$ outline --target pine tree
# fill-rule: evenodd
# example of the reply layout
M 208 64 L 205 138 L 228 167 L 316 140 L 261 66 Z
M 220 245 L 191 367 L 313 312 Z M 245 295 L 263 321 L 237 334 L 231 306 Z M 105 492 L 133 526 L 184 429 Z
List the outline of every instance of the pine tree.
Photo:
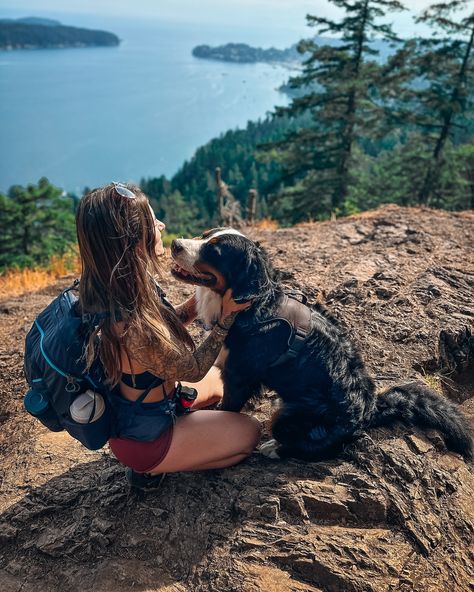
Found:
M 335 5 L 345 11 L 345 16 L 338 21 L 309 15 L 307 19 L 309 25 L 315 27 L 320 35 L 327 33 L 341 39 L 329 45 L 319 46 L 312 40 L 299 42 L 299 51 L 310 56 L 305 59 L 303 73 L 290 81 L 292 87 L 305 90 L 304 95 L 295 97 L 289 107 L 279 109 L 276 113 L 295 116 L 308 111 L 312 113 L 313 125 L 292 133 L 282 142 L 276 145 L 280 151 L 285 172 L 284 180 L 295 182 L 290 192 L 295 203 L 297 217 L 319 216 L 341 208 L 348 194 L 351 170 L 351 159 L 355 143 L 363 136 L 373 136 L 382 108 L 378 98 L 383 83 L 381 66 L 376 60 L 379 52 L 369 41 L 375 37 L 395 42 L 397 38 L 388 24 L 379 24 L 378 20 L 388 12 L 403 10 L 403 5 L 397 0 L 329 0 Z
M 473 60 L 474 28 L 474 13 L 455 20 L 456 13 L 467 6 L 467 0 L 452 0 L 445 3 L 432 4 L 415 20 L 428 24 L 433 28 L 434 36 L 428 39 L 417 39 L 409 42 L 392 60 L 397 61 L 400 71 L 404 70 L 407 81 L 404 92 L 401 96 L 402 102 L 398 116 L 400 121 L 417 127 L 425 136 L 425 141 L 430 157 L 422 177 L 423 181 L 417 194 L 419 203 L 427 204 L 433 202 L 438 185 L 441 181 L 443 169 L 446 163 L 445 152 L 450 139 L 456 139 L 461 128 L 466 126 L 468 118 L 474 106 L 474 94 L 473 90 L 474 76 Z M 443 33 L 442 39 L 436 36 Z
M 70 245 L 74 243 L 76 238 L 74 214 L 74 201 L 60 189 L 50 184 L 46 178 L 41 178 L 37 185 L 31 184 L 26 187 L 16 185 L 11 187 L 7 195 L 2 198 L 0 208 L 0 228 L 4 227 L 11 223 L 11 229 L 6 231 L 7 241 L 2 241 L 1 260 L 3 265 L 8 266 L 12 265 L 27 266 L 46 263 L 51 256 L 57 254 L 62 255 Z
M 474 209 L 474 137 L 471 142 L 460 146 L 457 151 L 460 162 L 463 169 L 463 173 L 467 189 L 466 194 L 467 202 L 464 207 L 468 209 Z
M 404 206 L 414 206 L 418 204 L 418 198 L 424 179 L 420 172 L 427 170 L 431 156 L 425 149 L 425 137 L 419 133 L 412 132 L 409 136 L 391 150 L 384 150 L 376 157 L 372 157 L 358 149 L 356 155 L 357 163 L 346 206 L 353 212 L 374 208 L 384 203 L 394 203 Z M 432 206 L 451 210 L 462 210 L 472 208 L 474 201 L 474 142 L 454 146 L 449 140 L 444 147 L 444 166 L 440 172 L 431 200 Z
M 19 229 L 21 218 L 21 211 L 18 205 L 6 195 L 0 194 L 0 269 L 10 266 L 14 262 L 16 257 L 21 253 L 22 247 L 22 238 Z

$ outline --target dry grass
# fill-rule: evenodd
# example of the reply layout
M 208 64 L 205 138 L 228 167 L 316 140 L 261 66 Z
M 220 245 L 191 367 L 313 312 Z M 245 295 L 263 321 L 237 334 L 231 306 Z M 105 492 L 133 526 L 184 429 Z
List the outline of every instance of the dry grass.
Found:
M 264 218 L 255 222 L 253 225 L 254 228 L 262 230 L 276 230 L 280 227 L 279 226 L 278 222 L 269 218 Z
M 429 387 L 433 390 L 437 392 L 438 394 L 443 395 L 442 383 L 440 375 L 435 374 L 423 374 L 422 379 L 427 385 Z
M 80 269 L 80 264 L 77 252 L 73 251 L 68 253 L 61 257 L 52 257 L 48 265 L 44 268 L 24 269 L 13 269 L 6 272 L 0 276 L 0 298 L 12 297 L 40 289 L 52 284 L 59 278 L 71 273 L 79 273 Z

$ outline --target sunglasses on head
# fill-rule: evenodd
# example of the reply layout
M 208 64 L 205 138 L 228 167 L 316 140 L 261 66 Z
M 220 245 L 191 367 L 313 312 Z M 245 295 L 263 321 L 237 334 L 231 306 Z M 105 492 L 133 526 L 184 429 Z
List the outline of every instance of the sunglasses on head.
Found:
M 113 185 L 115 190 L 120 196 L 125 197 L 132 199 L 136 198 L 136 195 L 129 189 L 123 184 L 118 182 L 112 182 Z

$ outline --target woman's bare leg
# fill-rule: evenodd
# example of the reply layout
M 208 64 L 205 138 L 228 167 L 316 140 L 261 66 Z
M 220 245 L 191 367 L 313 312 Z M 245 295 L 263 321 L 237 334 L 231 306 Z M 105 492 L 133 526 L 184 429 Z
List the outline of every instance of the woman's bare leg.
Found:
M 172 440 L 170 448 L 164 460 L 149 473 L 158 474 L 168 472 L 203 470 L 227 467 L 237 463 L 249 456 L 258 443 L 260 436 L 260 425 L 258 421 L 251 417 L 244 414 L 221 411 L 201 410 L 178 418 L 174 427 Z
M 216 366 L 212 366 L 206 375 L 201 381 L 194 383 L 182 382 L 183 385 L 195 388 L 198 392 L 198 396 L 192 406 L 192 409 L 201 409 L 219 402 L 223 396 L 223 386 L 220 369 Z

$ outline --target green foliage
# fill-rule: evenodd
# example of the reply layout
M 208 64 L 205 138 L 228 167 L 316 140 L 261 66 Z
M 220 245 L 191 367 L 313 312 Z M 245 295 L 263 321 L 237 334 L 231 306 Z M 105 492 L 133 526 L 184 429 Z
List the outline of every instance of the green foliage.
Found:
M 179 191 L 175 190 L 168 194 L 163 194 L 161 198 L 157 203 L 157 207 L 154 207 L 155 212 L 158 218 L 166 222 L 167 227 L 175 234 L 181 236 L 188 236 L 194 234 L 197 215 L 197 207 L 192 203 L 186 203 L 182 195 Z M 155 200 L 151 200 L 153 207 Z
M 184 164 L 170 181 L 163 177 L 142 180 L 140 184 L 143 191 L 150 197 L 157 216 L 162 218 L 171 233 L 192 235 L 201 232 L 203 228 L 216 223 L 216 207 L 217 201 L 214 174 L 216 167 L 221 167 L 222 176 L 235 197 L 239 200 L 244 210 L 247 204 L 248 191 L 252 188 L 258 190 L 257 217 L 274 216 L 277 210 L 272 205 L 272 194 L 279 188 L 281 173 L 280 164 L 266 154 L 259 156 L 259 146 L 272 141 L 281 140 L 290 131 L 309 124 L 309 117 L 304 116 L 292 119 L 285 118 L 273 119 L 269 118 L 258 122 L 249 122 L 245 130 L 231 130 L 198 149 L 192 159 Z
M 340 211 L 349 191 L 353 161 L 353 152 L 358 141 L 365 137 L 375 137 L 381 131 L 382 107 L 378 99 L 386 79 L 382 77 L 382 68 L 375 58 L 379 55 L 379 50 L 369 43 L 374 36 L 391 41 L 397 40 L 389 25 L 379 23 L 379 18 L 389 11 L 402 10 L 403 6 L 396 0 L 330 0 L 346 12 L 338 21 L 308 15 L 308 24 L 317 28 L 319 34 L 327 33 L 340 39 L 340 44 L 318 46 L 314 40 L 301 41 L 298 51 L 309 56 L 305 61 L 302 74 L 290 80 L 290 85 L 305 92 L 295 97 L 289 107 L 277 110 L 277 114 L 284 114 L 291 117 L 307 113 L 311 113 L 312 125 L 287 135 L 284 142 L 276 144 L 286 177 L 292 183 L 286 194 L 293 203 L 293 221 L 309 217 L 318 218 L 336 210 Z
M 349 214 L 352 207 L 358 210 L 370 209 L 384 203 L 395 203 L 401 206 L 415 206 L 419 204 L 418 196 L 424 181 L 423 173 L 429 165 L 432 155 L 422 135 L 413 133 L 405 144 L 398 144 L 393 150 L 382 152 L 376 159 L 359 152 L 356 166 L 353 172 L 353 181 L 342 213 Z M 474 201 L 474 138 L 471 144 L 455 146 L 449 142 L 446 146 L 436 180 L 431 203 L 435 207 L 453 210 L 472 208 Z
M 450 140 L 464 141 L 474 132 L 472 118 L 474 103 L 473 85 L 474 81 L 473 55 L 474 51 L 474 13 L 455 21 L 455 13 L 467 6 L 467 0 L 452 0 L 444 3 L 434 4 L 425 9 L 417 21 L 430 25 L 433 29 L 434 35 L 428 39 L 417 39 L 409 41 L 389 62 L 389 69 L 403 78 L 405 83 L 393 107 L 393 117 L 418 129 L 424 136 L 425 143 L 431 154 L 423 172 L 423 181 L 417 193 L 417 198 L 420 203 L 439 203 L 439 195 L 444 193 L 446 180 L 442 168 L 450 163 L 450 159 L 442 156 Z M 469 114 L 472 120 L 469 126 Z
M 41 178 L 37 185 L 30 184 L 26 188 L 18 185 L 11 187 L 7 195 L 0 194 L 0 269 L 16 266 L 23 267 L 45 264 L 54 255 L 63 255 L 71 244 L 75 242 L 75 231 L 74 206 L 73 201 L 58 188 L 50 184 L 46 178 Z

